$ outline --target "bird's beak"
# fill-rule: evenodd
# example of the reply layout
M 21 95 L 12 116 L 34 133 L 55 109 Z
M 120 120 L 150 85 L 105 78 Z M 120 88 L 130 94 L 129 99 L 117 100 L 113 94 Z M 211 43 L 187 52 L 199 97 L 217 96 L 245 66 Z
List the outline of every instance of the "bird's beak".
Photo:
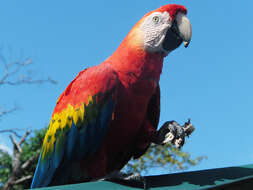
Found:
M 178 29 L 178 33 L 180 37 L 181 37 L 184 42 L 184 46 L 187 47 L 188 47 L 189 44 L 191 40 L 192 36 L 192 27 L 190 21 L 186 15 L 182 13 L 178 13 L 176 16 L 175 20 L 176 20 L 177 25 Z
M 192 29 L 191 24 L 189 20 L 185 14 L 179 12 L 173 22 L 171 27 L 167 30 L 164 41 L 163 42 L 162 47 L 165 52 L 170 52 L 178 48 L 183 42 L 185 47 L 188 47 L 191 40 L 192 34 Z

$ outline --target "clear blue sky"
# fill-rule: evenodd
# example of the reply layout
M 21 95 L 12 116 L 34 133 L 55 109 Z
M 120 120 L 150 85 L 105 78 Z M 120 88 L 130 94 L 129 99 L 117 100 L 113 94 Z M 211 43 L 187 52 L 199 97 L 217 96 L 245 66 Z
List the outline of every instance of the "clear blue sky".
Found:
M 193 33 L 192 43 L 188 49 L 181 47 L 169 55 L 165 60 L 161 82 L 161 124 L 165 121 L 174 119 L 182 124 L 189 116 L 197 129 L 182 150 L 189 152 L 194 156 L 206 155 L 208 159 L 203 161 L 199 166 L 190 168 L 190 170 L 213 168 L 253 163 L 253 143 L 252 139 L 253 129 L 253 53 L 252 48 L 253 40 L 252 36 L 253 32 L 252 13 L 253 1 L 247 0 L 242 1 L 234 0 L 227 1 L 213 0 L 198 1 L 188 0 L 175 1 L 153 0 L 124 1 L 120 0 L 87 1 L 79 0 L 74 1 L 56 0 L 33 0 L 19 1 L 9 0 L 0 3 L 0 46 L 4 47 L 5 55 L 10 56 L 6 52 L 10 46 L 12 50 L 12 57 L 17 58 L 22 54 L 23 58 L 31 57 L 35 64 L 31 69 L 35 70 L 38 77 L 45 77 L 50 76 L 59 81 L 59 85 L 25 85 L 17 87 L 0 87 L 0 104 L 8 108 L 16 102 L 22 109 L 0 121 L 0 129 L 13 127 L 38 129 L 44 127 L 49 121 L 57 98 L 71 80 L 83 69 L 100 63 L 108 57 L 117 47 L 131 28 L 145 13 L 168 3 L 179 3 L 185 5 L 188 9 L 189 17 L 192 23 Z M 10 145 L 7 137 L 0 136 L 0 144 Z

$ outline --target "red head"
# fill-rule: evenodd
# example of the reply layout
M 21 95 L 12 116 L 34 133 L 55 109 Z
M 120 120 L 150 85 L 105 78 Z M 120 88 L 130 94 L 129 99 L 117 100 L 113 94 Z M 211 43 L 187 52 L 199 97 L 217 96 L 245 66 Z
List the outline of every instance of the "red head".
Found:
M 187 14 L 187 10 L 185 6 L 174 4 L 168 4 L 170 5 L 165 5 L 161 7 L 154 11 L 167 12 L 168 12 L 170 16 L 172 19 L 173 20 L 174 20 L 178 12 L 180 12 L 186 15 Z
M 191 29 L 191 25 L 189 20 L 186 15 L 187 14 L 187 10 L 184 6 L 180 5 L 173 4 L 169 4 L 161 7 L 157 9 L 146 14 L 133 28 L 127 36 L 126 40 L 130 46 L 135 46 L 142 47 L 145 51 L 152 52 L 163 52 L 166 56 L 170 52 L 177 48 L 184 40 L 186 47 L 190 43 L 192 33 Z

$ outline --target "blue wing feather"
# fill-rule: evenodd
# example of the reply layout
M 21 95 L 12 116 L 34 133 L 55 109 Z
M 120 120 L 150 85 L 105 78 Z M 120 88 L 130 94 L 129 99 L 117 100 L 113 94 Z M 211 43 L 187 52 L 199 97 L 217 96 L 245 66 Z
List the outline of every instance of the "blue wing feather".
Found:
M 68 131 L 59 130 L 55 141 L 53 154 L 48 156 L 43 161 L 41 152 L 38 163 L 31 186 L 31 188 L 44 187 L 52 184 L 52 180 L 56 180 L 53 184 L 63 184 L 67 182 L 70 172 L 67 172 L 73 160 L 79 160 L 83 159 L 86 155 L 91 155 L 96 152 L 104 137 L 106 133 L 108 126 L 110 120 L 111 120 L 114 107 L 114 102 L 112 98 L 108 98 L 103 105 L 99 106 L 100 109 L 93 122 L 88 121 L 79 128 L 72 121 L 72 125 Z

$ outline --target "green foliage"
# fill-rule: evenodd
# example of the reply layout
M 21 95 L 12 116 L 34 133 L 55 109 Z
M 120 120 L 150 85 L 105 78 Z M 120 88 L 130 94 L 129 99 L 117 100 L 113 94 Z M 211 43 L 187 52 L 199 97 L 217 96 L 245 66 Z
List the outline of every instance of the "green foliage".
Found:
M 169 171 L 184 170 L 191 166 L 194 166 L 198 164 L 198 163 L 206 157 L 202 156 L 201 156 L 194 159 L 191 158 L 190 154 L 182 151 L 174 147 L 174 146 L 170 144 L 162 145 L 164 146 L 160 145 L 151 144 L 147 151 L 143 156 L 138 159 L 134 160 L 132 160 L 127 164 L 123 170 L 127 172 L 135 172 L 142 173 L 140 172 L 146 173 L 152 168 L 163 168 L 164 172 L 166 170 L 165 169 Z
M 47 128 L 43 128 L 45 129 L 37 130 L 34 132 L 34 136 L 31 137 L 23 144 L 22 149 L 23 151 L 21 155 L 21 162 L 23 163 L 40 152 L 40 151 L 43 141 Z M 37 160 L 29 167 L 29 168 L 22 172 L 23 173 L 22 176 L 26 176 L 31 175 L 33 176 L 33 174 L 36 168 Z M 25 181 L 24 186 L 24 188 L 30 188 L 30 185 L 32 181 L 32 179 L 30 180 Z
M 22 149 L 23 151 L 21 155 L 21 161 L 24 162 L 28 160 L 30 158 L 36 155 L 40 150 L 47 128 L 43 129 L 34 131 L 34 136 L 30 137 L 22 146 Z M 32 169 L 35 169 L 35 165 L 34 168 Z
M 40 150 L 46 130 L 47 129 L 44 129 L 40 130 L 34 131 L 34 135 L 31 136 L 22 146 L 21 161 L 21 165 L 31 158 L 37 155 Z M 11 174 L 12 170 L 12 161 L 13 157 L 6 152 L 0 150 L 0 190 L 2 189 L 2 185 L 7 182 L 8 179 Z M 19 176 L 21 178 L 30 175 L 32 175 L 32 177 L 35 170 L 37 162 L 37 160 L 31 164 L 26 170 L 21 170 Z M 13 190 L 20 190 L 31 187 L 30 186 L 31 182 L 32 179 L 28 179 L 30 180 L 27 180 L 21 184 L 13 186 Z
M 8 153 L 1 150 L 0 151 L 0 185 L 6 182 L 8 179 L 10 175 L 10 173 L 12 169 L 12 159 L 10 155 Z

